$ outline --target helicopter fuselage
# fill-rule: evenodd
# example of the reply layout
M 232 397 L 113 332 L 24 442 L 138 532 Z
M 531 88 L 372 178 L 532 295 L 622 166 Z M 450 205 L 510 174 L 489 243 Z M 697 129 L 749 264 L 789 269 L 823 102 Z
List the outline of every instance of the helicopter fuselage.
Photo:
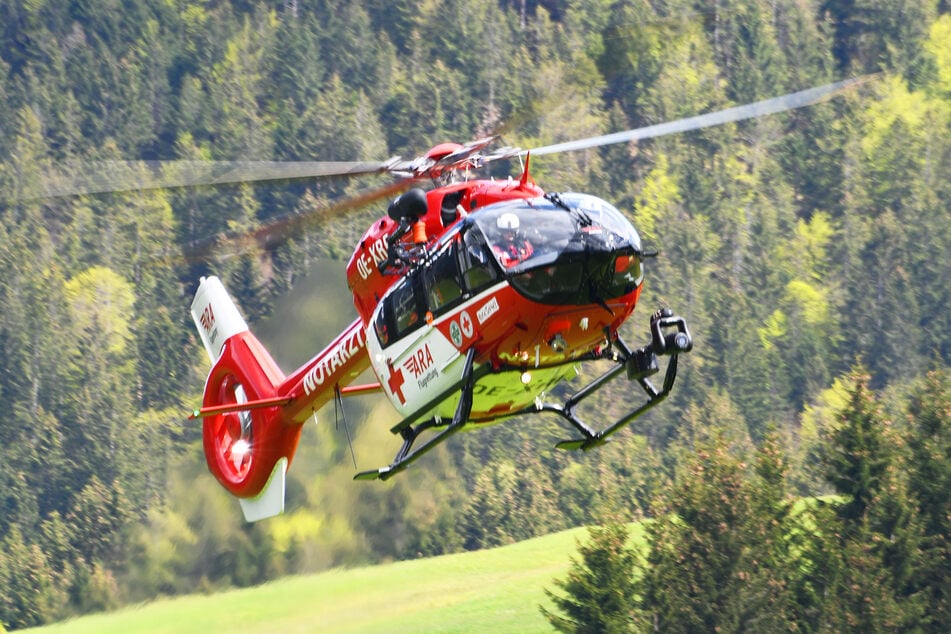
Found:
M 202 409 L 195 414 L 205 418 L 205 449 L 213 473 L 227 489 L 242 499 L 248 518 L 275 510 L 266 493 L 293 458 L 301 425 L 334 397 L 382 390 L 403 420 L 392 430 L 415 437 L 420 419 L 429 427 L 454 418 L 463 392 L 472 401 L 457 428 L 494 422 L 521 412 L 564 379 L 574 376 L 576 363 L 597 357 L 611 346 L 622 323 L 632 314 L 642 287 L 641 244 L 636 231 L 617 209 L 597 197 L 581 194 L 548 195 L 525 181 L 475 181 L 433 190 L 426 197 L 429 210 L 414 221 L 427 229 L 403 235 L 396 251 L 406 256 L 394 268 L 390 259 L 400 223 L 387 217 L 371 225 L 346 268 L 359 317 L 322 351 L 286 378 L 239 317 L 232 323 L 221 316 L 238 313 L 217 278 L 203 281 L 191 310 L 214 365 L 206 386 Z M 375 373 L 379 384 L 352 385 L 368 367 Z M 262 445 L 271 448 L 264 454 L 256 452 Z
M 489 422 L 519 412 L 563 379 L 575 376 L 574 363 L 606 349 L 621 325 L 634 309 L 641 287 L 640 240 L 632 226 L 613 206 L 593 196 L 566 193 L 554 201 L 541 196 L 492 203 L 456 221 L 409 271 L 397 278 L 377 300 L 365 328 L 369 361 L 384 393 L 407 423 L 427 417 L 450 418 L 457 405 L 465 353 L 475 346 L 476 379 L 469 422 Z M 499 230 L 499 218 L 516 219 L 520 229 L 507 233 Z M 520 243 L 514 249 L 509 238 Z M 522 253 L 521 260 L 509 255 Z
M 643 254 L 637 232 L 616 208 L 596 197 L 579 194 L 546 195 L 529 177 L 528 157 L 651 138 L 804 107 L 867 79 L 856 78 L 682 120 L 523 151 L 508 147 L 485 151 L 498 137 L 488 137 L 465 144 L 445 143 L 410 161 L 323 163 L 306 167 L 320 176 L 389 173 L 416 182 L 429 178 L 438 186 L 427 193 L 413 188 L 392 202 L 386 216 L 373 224 L 360 240 L 346 270 L 358 318 L 321 352 L 286 378 L 250 330 L 218 278 L 202 278 L 190 311 L 212 363 L 200 407 L 191 417 L 203 419 L 204 448 L 210 470 L 228 491 L 240 498 L 246 519 L 252 521 L 283 512 L 285 473 L 294 455 L 301 425 L 333 397 L 381 390 L 404 419 L 393 429 L 404 440 L 391 465 L 357 474 L 356 479 L 386 479 L 401 471 L 463 427 L 482 424 L 519 414 L 542 413 L 557 415 L 576 435 L 555 445 L 560 449 L 585 451 L 602 444 L 668 397 L 676 379 L 679 355 L 691 351 L 693 343 L 685 320 L 664 306 L 649 316 L 649 344 L 631 349 L 617 332 L 633 311 L 641 292 Z M 640 388 L 645 400 L 598 430 L 574 413 L 579 403 L 621 376 Z M 613 367 L 557 403 L 540 398 L 560 381 L 573 375 L 576 363 L 598 359 L 611 360 Z M 517 180 L 468 180 L 470 169 L 524 156 L 522 177 Z M 353 385 L 360 375 L 371 367 L 379 383 Z M 667 358 L 662 384 L 656 388 L 649 378 L 661 372 L 660 358 Z M 421 447 L 413 447 L 422 432 L 440 427 Z M 366 194 L 367 201 L 396 190 L 391 186 Z
M 427 224 L 427 235 L 438 235 L 423 246 L 406 241 L 407 248 L 419 248 L 419 259 L 403 271 L 384 270 L 389 237 L 397 227 L 396 221 L 384 217 L 369 228 L 348 264 L 348 277 L 359 316 L 339 337 L 286 380 L 280 394 L 290 399 L 283 412 L 287 418 L 302 422 L 333 397 L 335 387 L 344 391 L 368 366 L 375 372 L 381 390 L 407 423 L 429 417 L 450 418 L 457 404 L 465 353 L 475 346 L 476 377 L 470 423 L 479 424 L 501 419 L 520 411 L 564 379 L 575 376 L 575 364 L 607 348 L 636 305 L 642 283 L 641 246 L 637 232 L 616 208 L 595 196 L 568 193 L 548 200 L 537 186 L 520 187 L 518 182 L 477 181 L 428 192 L 429 211 L 420 221 Z M 520 261 L 509 258 L 497 220 L 504 215 L 519 219 L 515 239 L 530 246 L 531 254 Z M 453 201 L 453 222 L 446 222 L 446 197 Z

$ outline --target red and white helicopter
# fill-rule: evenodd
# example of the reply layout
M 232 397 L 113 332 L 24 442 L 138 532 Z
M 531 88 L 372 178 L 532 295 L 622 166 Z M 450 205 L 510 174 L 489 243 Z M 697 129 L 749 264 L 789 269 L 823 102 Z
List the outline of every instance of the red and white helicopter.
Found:
M 676 375 L 676 355 L 692 348 L 685 321 L 664 310 L 651 317 L 651 345 L 631 351 L 617 332 L 633 311 L 641 289 L 643 252 L 637 232 L 617 209 L 596 197 L 579 194 L 546 194 L 529 180 L 527 169 L 519 181 L 471 180 L 440 187 L 427 193 L 415 188 L 400 196 L 390 208 L 390 215 L 373 224 L 360 242 L 346 269 L 359 317 L 325 349 L 287 377 L 249 330 L 218 278 L 203 278 L 191 309 L 202 339 L 214 365 L 206 383 L 202 408 L 194 414 L 204 417 L 204 447 L 210 470 L 229 491 L 239 497 L 248 520 L 269 516 L 282 510 L 284 474 L 296 448 L 302 425 L 334 396 L 381 390 L 404 418 L 392 429 L 404 442 L 391 465 L 357 474 L 358 479 L 389 478 L 455 432 L 521 414 L 546 411 L 558 414 L 576 428 L 580 437 L 558 444 L 564 448 L 592 448 L 668 395 Z M 572 412 L 575 404 L 623 371 L 643 387 L 648 401 L 603 431 L 594 431 Z M 574 377 L 577 362 L 608 358 L 616 362 L 615 368 L 562 404 L 546 404 L 540 398 L 562 380 Z M 658 355 L 672 355 L 662 390 L 655 389 L 646 378 L 658 370 Z M 350 385 L 369 366 L 380 382 L 370 385 Z M 464 148 L 439 146 L 428 154 L 457 153 Z M 429 428 L 435 434 L 413 451 L 415 441 Z
M 192 414 L 203 419 L 204 452 L 211 472 L 240 502 L 248 522 L 283 512 L 285 473 L 294 456 L 303 425 L 333 398 L 381 391 L 403 418 L 391 431 L 404 441 L 391 464 L 356 474 L 355 479 L 386 479 L 401 471 L 454 433 L 525 414 L 549 412 L 566 421 L 576 436 L 557 444 L 560 448 L 586 450 L 597 446 L 668 396 L 676 379 L 678 355 L 689 351 L 693 343 L 685 321 L 665 308 L 650 316 L 648 345 L 630 348 L 617 332 L 634 310 L 642 288 L 645 252 L 635 228 L 613 205 L 595 196 L 577 193 L 546 193 L 529 177 L 529 157 L 660 136 L 760 116 L 809 105 L 856 84 L 857 78 L 684 120 L 526 151 L 506 147 L 487 154 L 494 137 L 463 145 L 443 143 L 414 161 L 294 164 L 295 177 L 388 172 L 412 181 L 433 181 L 432 190 L 409 189 L 390 204 L 387 215 L 369 226 L 347 264 L 347 279 L 359 317 L 310 361 L 286 376 L 250 330 L 218 277 L 202 278 L 190 311 L 213 366 L 206 381 L 202 406 Z M 574 413 L 578 403 L 621 375 L 641 387 L 645 400 L 602 430 L 592 428 Z M 559 404 L 543 400 L 556 384 L 573 377 L 578 362 L 609 359 L 615 366 Z M 471 171 L 493 160 L 523 158 L 521 176 L 504 180 L 468 178 Z M 287 178 L 289 168 L 243 163 L 215 182 Z M 669 357 L 661 388 L 655 387 L 648 378 L 659 371 L 659 357 Z M 366 386 L 353 384 L 368 367 L 378 380 Z

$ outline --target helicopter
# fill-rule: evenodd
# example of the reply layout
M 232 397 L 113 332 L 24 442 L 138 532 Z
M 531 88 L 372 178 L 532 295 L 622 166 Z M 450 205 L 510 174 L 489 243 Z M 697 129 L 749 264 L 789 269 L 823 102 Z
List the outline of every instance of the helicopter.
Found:
M 813 104 L 863 81 L 857 77 L 771 99 L 659 125 L 528 150 L 508 147 L 488 150 L 499 138 L 492 136 L 465 144 L 441 143 L 410 162 L 396 157 L 384 162 L 310 163 L 294 167 L 313 176 L 389 173 L 397 177 L 403 192 L 389 204 L 386 215 L 371 224 L 357 243 L 345 271 L 358 317 L 318 354 L 286 376 L 248 326 L 219 278 L 201 278 L 190 312 L 212 365 L 199 407 L 190 417 L 203 419 L 203 449 L 209 469 L 223 487 L 238 499 L 248 522 L 283 513 L 286 472 L 293 459 L 304 423 L 333 399 L 381 392 L 402 418 L 390 431 L 403 441 L 390 464 L 355 474 L 355 480 L 388 480 L 458 432 L 532 414 L 552 414 L 574 432 L 558 449 L 587 451 L 600 445 L 669 396 L 676 380 L 679 355 L 690 352 L 694 344 L 685 320 L 666 307 L 649 316 L 647 345 L 628 346 L 618 332 L 634 313 L 644 282 L 644 261 L 657 254 L 645 249 L 634 226 L 614 205 L 591 194 L 544 191 L 530 175 L 531 157 L 655 137 L 772 114 Z M 638 385 L 644 400 L 603 428 L 595 429 L 575 413 L 576 406 L 618 378 Z M 560 402 L 546 400 L 556 386 L 575 377 L 579 363 L 608 360 L 611 368 Z M 287 178 L 279 164 L 232 164 L 216 182 Z M 521 175 L 505 179 L 476 178 L 471 175 L 495 160 L 520 160 Z M 366 385 L 355 382 L 369 369 L 377 380 Z M 650 380 L 661 371 L 661 358 L 667 361 L 659 387 Z M 429 181 L 433 186 L 427 191 L 417 185 Z

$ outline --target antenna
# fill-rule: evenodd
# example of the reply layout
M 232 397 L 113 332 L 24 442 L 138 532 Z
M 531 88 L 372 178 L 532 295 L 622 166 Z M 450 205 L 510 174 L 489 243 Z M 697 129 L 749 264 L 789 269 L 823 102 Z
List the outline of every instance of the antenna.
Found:
M 526 186 L 530 178 L 529 173 L 530 156 L 531 156 L 530 152 L 526 153 L 523 172 L 520 181 L 519 188 L 524 189 Z
M 339 384 L 334 385 L 335 424 L 335 428 L 339 420 L 337 416 L 339 410 L 340 418 L 342 418 L 354 467 L 356 469 L 357 465 L 351 436 L 343 405 Z

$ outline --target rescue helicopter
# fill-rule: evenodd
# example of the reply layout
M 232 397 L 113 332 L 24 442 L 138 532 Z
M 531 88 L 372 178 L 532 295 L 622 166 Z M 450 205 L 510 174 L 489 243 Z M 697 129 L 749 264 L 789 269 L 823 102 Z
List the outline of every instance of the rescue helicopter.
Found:
M 387 480 L 460 431 L 479 428 L 524 415 L 546 414 L 560 420 L 573 434 L 556 445 L 559 449 L 587 451 L 602 444 L 667 397 L 675 384 L 679 356 L 692 350 L 692 338 L 685 320 L 665 307 L 648 316 L 646 345 L 632 348 L 618 333 L 635 310 L 645 279 L 644 261 L 657 254 L 645 249 L 633 224 L 612 204 L 592 194 L 544 191 L 530 175 L 532 157 L 647 139 L 771 114 L 815 104 L 865 80 L 854 78 L 734 108 L 637 129 L 528 150 L 500 146 L 497 136 L 462 144 L 443 143 L 410 161 L 273 163 L 212 162 L 212 175 L 195 169 L 164 170 L 147 184 L 103 182 L 100 169 L 51 195 L 70 195 L 143 188 L 383 173 L 396 177 L 396 184 L 381 191 L 403 191 L 357 243 L 345 272 L 358 317 L 321 351 L 287 375 L 251 331 L 222 282 L 212 275 L 201 279 L 189 311 L 212 366 L 205 383 L 201 405 L 190 416 L 202 420 L 203 449 L 210 472 L 229 493 L 238 498 L 247 522 L 283 513 L 286 475 L 305 423 L 333 399 L 381 392 L 402 418 L 391 429 L 403 442 L 390 464 L 355 474 L 357 480 Z M 614 380 L 626 380 L 640 388 L 642 400 L 617 419 L 597 429 L 576 414 L 576 406 Z M 608 361 L 611 368 L 566 398 L 553 402 L 550 396 L 554 387 L 576 376 L 576 366 L 589 361 Z M 472 176 L 490 162 L 519 160 L 521 173 L 505 179 Z M 367 369 L 377 378 L 373 383 L 356 384 Z
M 246 520 L 253 521 L 283 512 L 285 477 L 304 423 L 333 398 L 381 391 L 402 417 L 392 430 L 403 442 L 390 464 L 354 475 L 357 480 L 390 479 L 460 430 L 480 427 L 522 415 L 547 413 L 562 419 L 575 434 L 556 445 L 559 449 L 586 451 L 598 446 L 669 396 L 676 379 L 679 355 L 691 351 L 692 339 L 685 320 L 664 307 L 648 317 L 648 344 L 633 348 L 620 337 L 619 328 L 631 317 L 643 287 L 645 259 L 650 257 L 631 222 L 613 205 L 591 194 L 546 192 L 530 178 L 530 157 L 658 136 L 803 107 L 849 87 L 859 80 L 848 80 L 756 103 L 660 125 L 531 150 L 504 147 L 490 152 L 495 136 L 465 144 L 443 143 L 415 160 L 336 166 L 335 173 L 382 171 L 414 181 L 433 181 L 433 189 L 411 188 L 392 201 L 385 216 L 373 223 L 359 240 L 345 270 L 358 317 L 323 350 L 286 377 L 252 333 L 218 277 L 202 278 L 190 311 L 213 366 L 206 381 L 202 405 L 192 416 L 203 418 L 204 451 L 209 468 L 221 484 L 240 501 Z M 597 430 L 574 413 L 578 404 L 617 378 L 639 386 L 644 400 L 616 420 Z M 613 367 L 559 403 L 545 400 L 556 385 L 575 376 L 577 363 L 608 359 Z M 501 180 L 469 177 L 472 172 L 495 160 L 521 158 L 521 176 Z M 368 367 L 378 381 L 364 385 L 353 384 Z M 659 387 L 650 382 L 666 357 L 666 367 Z

